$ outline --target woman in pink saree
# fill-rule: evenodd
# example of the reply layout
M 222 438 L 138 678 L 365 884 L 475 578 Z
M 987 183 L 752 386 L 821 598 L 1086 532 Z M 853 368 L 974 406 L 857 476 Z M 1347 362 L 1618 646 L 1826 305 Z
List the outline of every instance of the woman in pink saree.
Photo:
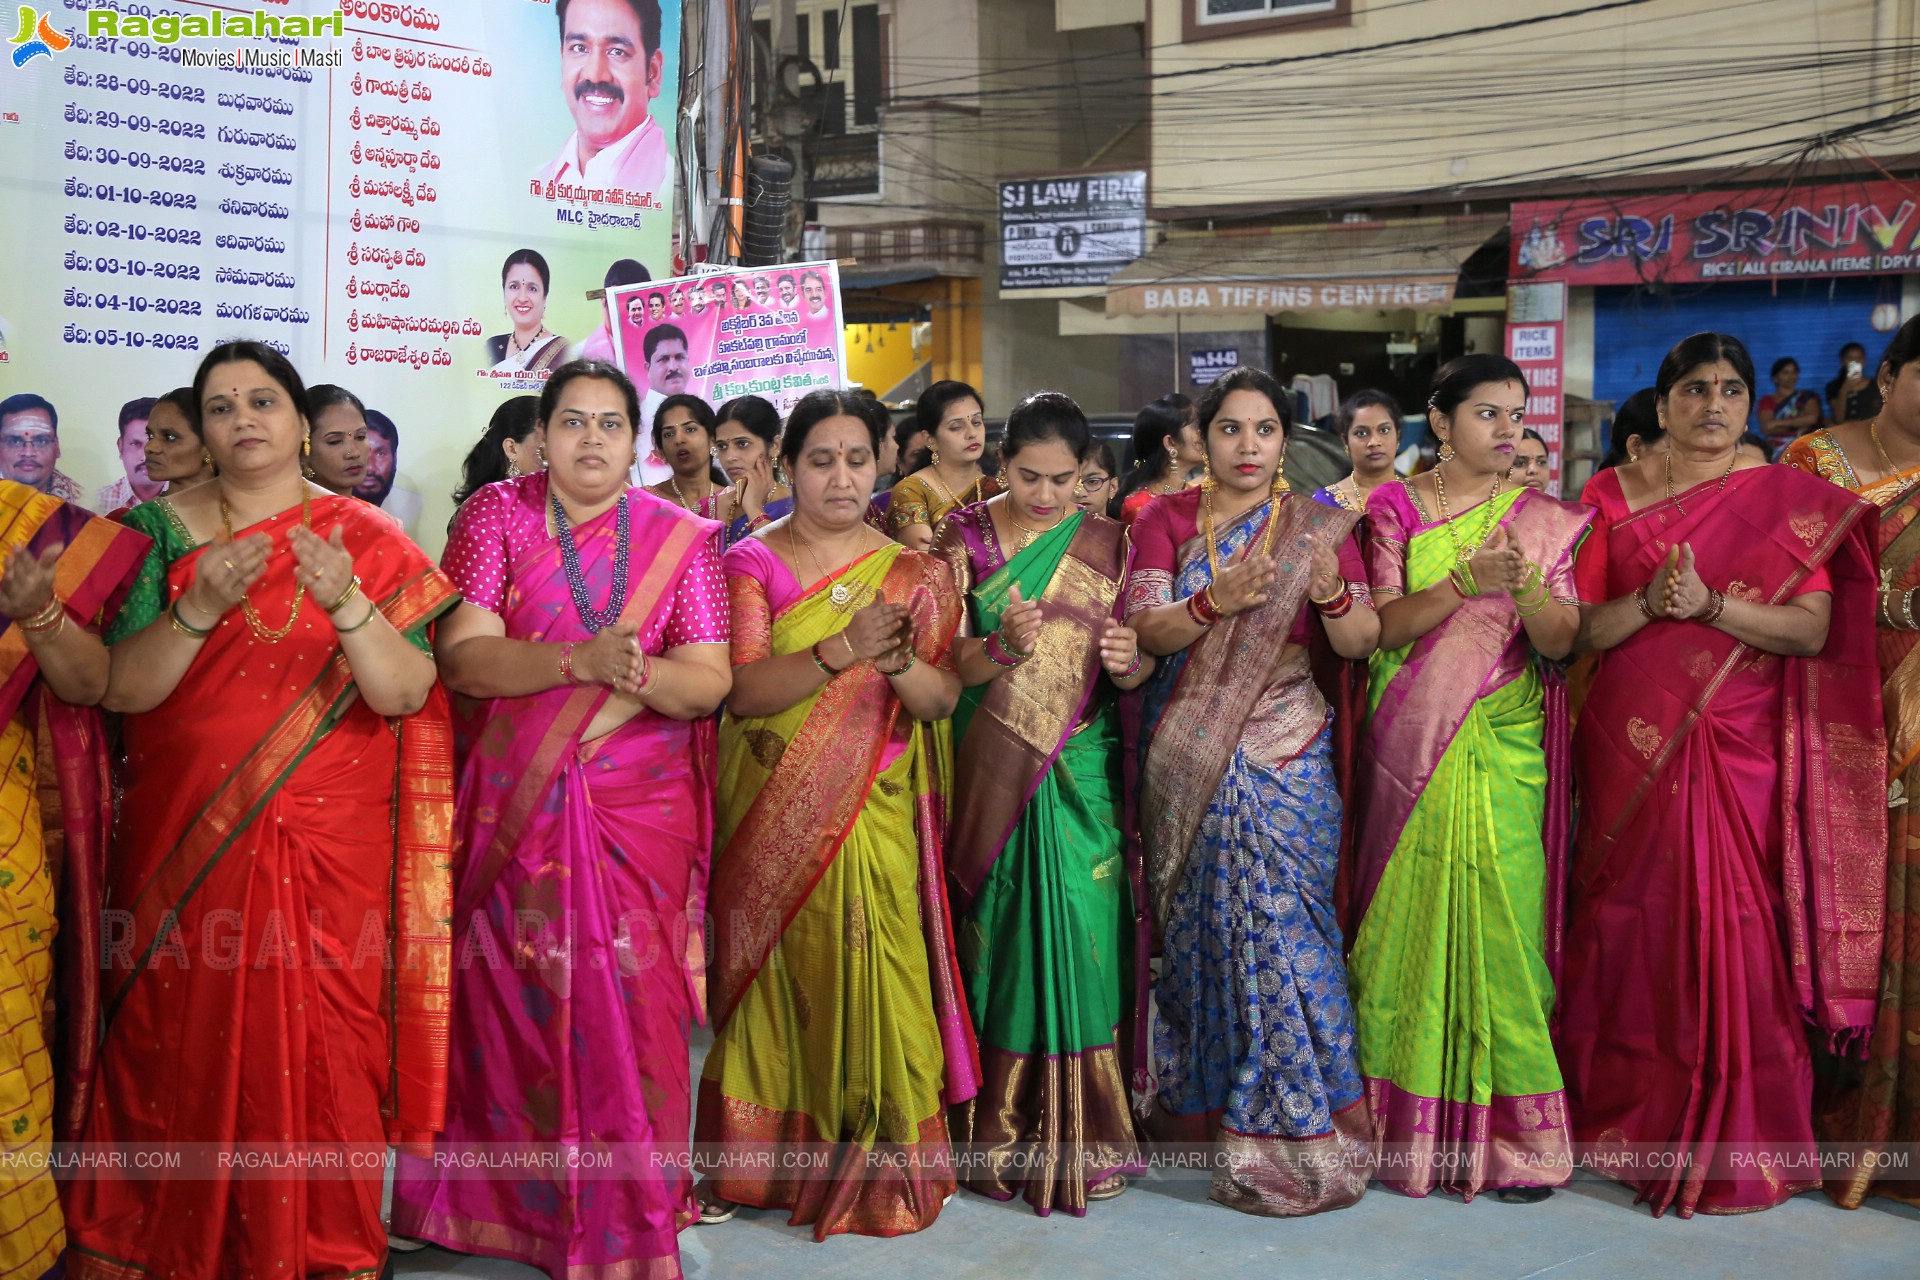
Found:
M 1603 654 L 1573 742 L 1583 815 L 1573 868 L 1559 1044 L 1576 1139 L 1596 1169 L 1633 1186 L 1655 1213 L 1736 1213 L 1768 1208 L 1821 1181 L 1812 1125 L 1812 1067 L 1803 1022 L 1842 1046 L 1872 1026 L 1880 949 L 1885 842 L 1884 743 L 1874 643 L 1874 508 L 1842 489 L 1792 469 L 1743 462 L 1736 453 L 1753 386 L 1752 362 L 1738 339 L 1707 332 L 1681 341 L 1660 366 L 1655 400 L 1672 448 L 1596 476 L 1583 497 L 1598 513 L 1576 571 L 1584 608 L 1578 647 Z
M 712 820 L 713 712 L 728 690 L 728 612 L 711 523 L 626 483 L 635 448 L 636 390 L 612 366 L 582 361 L 559 369 L 544 387 L 537 438 L 548 469 L 483 487 L 460 508 L 444 561 L 464 600 L 439 633 L 442 676 L 452 690 L 487 702 L 459 783 L 456 812 L 455 1012 L 445 1155 L 515 1148 L 560 1156 L 559 1169 L 489 1175 L 406 1160 L 395 1186 L 394 1230 L 465 1251 L 520 1260 L 565 1280 L 671 1280 L 681 1275 L 676 1235 L 694 1216 L 687 1162 L 690 1120 L 689 1023 L 704 1014 L 702 915 Z M 603 1172 L 573 1153 L 613 1155 Z

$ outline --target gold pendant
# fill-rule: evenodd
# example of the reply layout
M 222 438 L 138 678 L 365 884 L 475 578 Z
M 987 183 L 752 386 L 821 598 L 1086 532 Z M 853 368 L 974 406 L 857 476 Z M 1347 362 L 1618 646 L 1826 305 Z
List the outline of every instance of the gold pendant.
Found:
M 843 583 L 835 583 L 830 590 L 829 594 L 833 604 L 838 607 L 843 607 L 851 600 L 851 590 Z

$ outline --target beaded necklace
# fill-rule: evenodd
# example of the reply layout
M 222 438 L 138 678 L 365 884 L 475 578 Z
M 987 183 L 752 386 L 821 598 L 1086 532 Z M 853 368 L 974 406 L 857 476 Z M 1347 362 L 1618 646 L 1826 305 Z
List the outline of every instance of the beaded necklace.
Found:
M 616 543 L 613 562 L 613 581 L 607 605 L 598 611 L 592 607 L 580 561 L 578 547 L 559 496 L 554 494 L 549 497 L 559 542 L 563 567 L 577 615 L 589 632 L 596 635 L 619 618 L 627 594 L 630 556 L 630 522 L 629 505 L 623 494 L 616 507 Z

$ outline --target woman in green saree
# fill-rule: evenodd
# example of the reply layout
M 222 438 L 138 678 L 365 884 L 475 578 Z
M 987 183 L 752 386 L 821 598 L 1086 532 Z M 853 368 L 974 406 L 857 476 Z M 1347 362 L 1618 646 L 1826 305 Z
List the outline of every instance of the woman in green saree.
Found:
M 955 1115 L 959 1138 L 974 1145 L 967 1186 L 994 1199 L 1011 1199 L 1018 1190 L 1043 1217 L 1056 1207 L 1084 1215 L 1087 1202 L 1118 1195 L 1139 1164 L 1117 1034 L 1130 1003 L 1134 902 L 1126 874 L 1119 796 L 1119 725 L 1113 690 L 1139 686 L 1153 670 L 1131 631 L 1115 619 L 1130 556 L 1124 526 L 1075 507 L 1076 479 L 1093 446 L 1085 416 L 1068 396 L 1041 392 L 1020 404 L 1007 418 L 1000 496 L 953 513 L 937 532 L 933 552 L 947 561 L 968 604 L 968 633 L 954 643 L 963 690 L 954 721 L 957 748 L 949 878 L 961 916 L 957 944 L 970 1010 L 982 1041 L 983 1091 Z
M 1504 357 L 1481 355 L 1457 359 L 1440 370 L 1428 408 L 1443 462 L 1430 474 L 1379 488 L 1370 499 L 1372 582 L 1381 618 L 1380 650 L 1372 658 L 1370 725 L 1360 769 L 1367 800 L 1354 875 L 1362 914 L 1349 963 L 1358 1021 L 1361 1066 L 1381 1152 L 1380 1180 L 1418 1197 L 1438 1189 L 1471 1197 L 1491 1188 L 1506 1200 L 1538 1200 L 1571 1174 L 1566 1100 L 1549 1033 L 1567 851 L 1567 730 L 1563 689 L 1552 697 L 1532 656 L 1565 657 L 1578 624 L 1572 555 L 1591 515 L 1509 480 L 1528 393 L 1521 371 Z
M 709 999 L 715 1035 L 700 1087 L 695 1140 L 721 1157 L 702 1193 L 702 1222 L 723 1221 L 737 1204 L 789 1209 L 792 1225 L 811 1225 L 817 1241 L 837 1232 L 892 1236 L 928 1227 L 955 1189 L 945 1107 L 973 1097 L 979 1072 L 953 950 L 942 856 L 951 750 L 948 720 L 960 692 L 949 651 L 960 613 L 951 578 L 931 555 L 903 549 L 864 524 L 885 417 L 879 405 L 838 391 L 814 391 L 796 405 L 783 436 L 783 458 L 795 488 L 795 510 L 732 546 L 723 559 L 732 609 L 734 682 L 720 736 L 714 868 L 709 896 L 714 944 Z

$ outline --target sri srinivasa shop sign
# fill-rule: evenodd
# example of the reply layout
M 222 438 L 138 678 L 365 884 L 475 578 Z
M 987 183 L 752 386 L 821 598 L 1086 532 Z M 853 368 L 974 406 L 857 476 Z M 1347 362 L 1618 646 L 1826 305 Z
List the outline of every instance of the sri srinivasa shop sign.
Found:
M 1561 280 L 1576 286 L 1857 275 L 1920 271 L 1920 184 L 1873 182 L 1602 199 L 1533 202 L 1513 205 L 1511 277 L 1516 280 Z

